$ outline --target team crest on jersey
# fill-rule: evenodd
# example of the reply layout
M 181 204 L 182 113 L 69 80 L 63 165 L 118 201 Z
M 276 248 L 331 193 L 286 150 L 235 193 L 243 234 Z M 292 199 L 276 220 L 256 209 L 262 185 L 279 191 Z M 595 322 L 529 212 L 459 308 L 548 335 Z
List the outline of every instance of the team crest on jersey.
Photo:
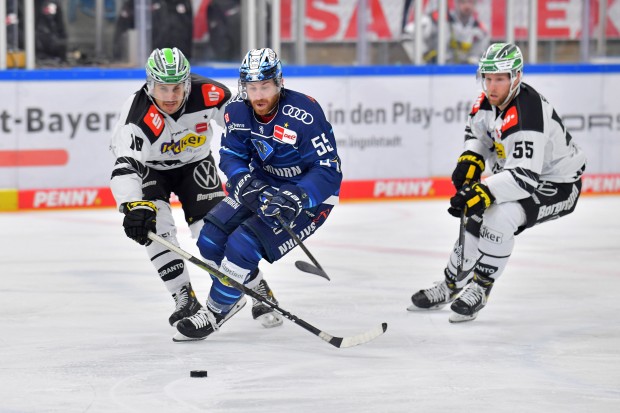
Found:
M 207 131 L 208 127 L 208 123 L 204 122 L 203 123 L 199 123 L 195 125 L 195 131 L 198 133 L 202 133 Z
M 228 112 L 226 112 L 224 116 L 224 118 L 226 122 L 230 122 L 230 120 Z
M 166 142 L 161 145 L 161 154 L 171 151 L 175 154 L 179 154 L 189 148 L 196 148 L 201 146 L 206 143 L 206 137 L 202 135 L 197 135 L 193 133 L 189 133 L 177 142 L 173 141 L 169 142 Z
M 156 137 L 160 136 L 164 128 L 165 123 L 163 118 L 160 112 L 156 109 L 155 105 L 151 105 L 143 120 L 148 127 L 149 127 Z
M 518 114 L 517 110 L 515 106 L 512 106 L 506 113 L 504 117 L 501 129 L 502 131 L 503 132 L 518 124 Z
M 295 131 L 286 128 L 279 125 L 275 125 L 274 130 L 273 137 L 281 142 L 293 145 L 295 144 L 297 139 L 297 135 Z
M 252 142 L 258 153 L 261 159 L 264 161 L 273 153 L 273 148 L 265 142 L 261 140 L 256 139 L 252 139 Z

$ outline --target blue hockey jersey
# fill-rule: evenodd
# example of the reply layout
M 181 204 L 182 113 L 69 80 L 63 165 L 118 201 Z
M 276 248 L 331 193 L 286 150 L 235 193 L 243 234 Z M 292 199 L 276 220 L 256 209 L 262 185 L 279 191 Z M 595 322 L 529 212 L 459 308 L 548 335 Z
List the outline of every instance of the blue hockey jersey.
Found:
M 229 179 L 236 174 L 249 172 L 258 178 L 277 188 L 286 183 L 298 185 L 308 196 L 308 204 L 304 208 L 311 208 L 324 203 L 333 204 L 337 203 L 342 177 L 341 167 L 332 126 L 327 120 L 319 103 L 307 95 L 292 90 L 284 89 L 279 101 L 276 115 L 267 123 L 260 122 L 254 115 L 253 109 L 238 97 L 230 102 L 226 107 L 224 116 L 226 129 L 222 138 L 220 153 L 220 168 Z

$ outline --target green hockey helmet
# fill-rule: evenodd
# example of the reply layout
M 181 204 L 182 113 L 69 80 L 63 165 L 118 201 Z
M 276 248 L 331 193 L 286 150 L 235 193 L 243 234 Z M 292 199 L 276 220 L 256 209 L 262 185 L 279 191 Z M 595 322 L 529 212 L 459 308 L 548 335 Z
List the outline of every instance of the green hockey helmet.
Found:
M 519 47 L 511 43 L 494 43 L 489 46 L 480 59 L 477 72 L 477 77 L 481 80 L 483 88 L 486 92 L 484 81 L 484 74 L 493 74 L 506 73 L 510 74 L 511 85 L 510 92 L 505 103 L 513 97 L 521 83 L 523 68 L 523 56 Z M 517 77 L 520 72 L 521 76 Z
M 145 66 L 147 77 L 147 90 L 152 97 L 155 83 L 164 84 L 183 84 L 186 98 L 190 91 L 191 84 L 190 77 L 190 65 L 188 60 L 178 48 L 169 48 L 155 49 L 149 57 Z

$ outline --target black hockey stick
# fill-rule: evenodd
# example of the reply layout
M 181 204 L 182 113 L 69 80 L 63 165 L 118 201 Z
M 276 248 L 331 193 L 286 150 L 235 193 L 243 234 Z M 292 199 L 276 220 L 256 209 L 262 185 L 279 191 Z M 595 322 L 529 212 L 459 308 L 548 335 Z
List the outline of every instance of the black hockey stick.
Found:
M 281 225 L 285 230 L 291 237 L 301 248 L 314 265 L 304 261 L 296 261 L 295 266 L 301 271 L 315 274 L 327 279 L 330 280 L 330 278 L 318 262 L 303 243 L 294 231 L 287 225 L 279 214 L 276 214 L 276 216 Z
M 379 326 L 368 331 L 354 336 L 344 337 L 339 337 L 333 336 L 319 329 L 267 300 L 259 294 L 230 278 L 218 270 L 209 266 L 201 260 L 166 240 L 153 232 L 148 232 L 148 238 L 159 243 L 207 272 L 227 284 L 264 304 L 291 321 L 317 336 L 323 340 L 338 348 L 345 348 L 367 343 L 383 334 L 387 329 L 387 323 L 383 323 Z
M 462 272 L 464 263 L 464 252 L 465 230 L 466 221 L 465 214 L 465 210 L 461 210 L 460 220 L 459 235 L 458 242 L 456 250 L 457 262 L 457 274 L 460 274 Z
M 464 252 L 465 244 L 465 230 L 467 221 L 466 218 L 465 210 L 461 211 L 460 221 L 459 236 L 456 254 L 457 256 L 457 270 L 456 281 L 459 282 L 466 278 L 476 266 L 480 261 L 483 257 L 485 255 L 481 253 L 481 255 L 476 261 L 471 268 L 465 271 L 463 269 L 465 258 L 465 250 Z

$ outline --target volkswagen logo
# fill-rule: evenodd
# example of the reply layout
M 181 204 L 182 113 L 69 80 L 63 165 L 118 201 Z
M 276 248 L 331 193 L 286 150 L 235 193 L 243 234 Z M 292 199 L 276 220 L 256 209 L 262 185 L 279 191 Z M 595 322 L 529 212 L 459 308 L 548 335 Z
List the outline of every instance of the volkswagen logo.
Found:
M 220 186 L 220 184 L 216 168 L 213 163 L 208 160 L 205 160 L 198 165 L 194 170 L 193 174 L 195 182 L 202 188 L 209 190 L 210 189 L 214 189 Z
M 309 113 L 299 108 L 295 107 L 291 105 L 285 105 L 282 110 L 283 114 L 298 120 L 302 121 L 304 124 L 309 125 L 313 123 L 313 116 Z

